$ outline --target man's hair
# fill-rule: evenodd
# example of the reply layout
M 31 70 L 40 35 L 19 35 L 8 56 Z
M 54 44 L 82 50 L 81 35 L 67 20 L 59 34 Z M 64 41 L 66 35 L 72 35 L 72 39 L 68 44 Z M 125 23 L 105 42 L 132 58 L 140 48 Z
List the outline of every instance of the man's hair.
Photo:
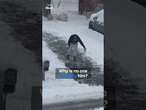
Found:
M 76 37 L 74 36 L 78 37 L 80 37 L 76 34 L 73 34 L 69 37 Z

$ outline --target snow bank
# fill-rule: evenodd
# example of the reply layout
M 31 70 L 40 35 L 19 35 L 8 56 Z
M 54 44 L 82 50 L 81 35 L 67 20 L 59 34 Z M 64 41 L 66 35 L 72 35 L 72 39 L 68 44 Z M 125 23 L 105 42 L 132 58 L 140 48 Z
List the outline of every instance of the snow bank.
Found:
M 59 6 L 59 4 L 60 0 L 53 0 L 52 3 L 54 6 L 51 12 L 53 14 L 67 13 L 69 11 L 78 11 L 78 0 L 62 0 L 62 2 L 61 2 Z
M 96 110 L 104 110 L 104 108 L 102 106 L 101 108 L 93 109 Z
M 90 86 L 83 84 L 79 84 L 72 80 L 55 80 L 52 84 L 54 85 L 52 86 L 51 87 L 51 82 L 49 85 L 49 81 L 47 86 L 43 87 L 43 104 L 46 105 L 46 104 L 59 103 L 73 101 L 78 101 L 94 99 L 98 99 L 103 98 L 103 87 L 101 86 Z
M 49 73 L 45 73 L 45 78 L 50 78 L 48 77 L 52 78 L 56 78 L 54 77 L 56 68 L 66 68 L 64 63 L 62 61 L 58 60 L 57 55 L 54 53 L 49 49 L 48 50 L 48 46 L 46 42 L 44 40 L 42 43 L 42 46 L 43 44 L 42 49 L 43 61 L 48 60 L 50 61 L 50 65 L 49 69 L 50 73 L 53 73 L 49 75 Z

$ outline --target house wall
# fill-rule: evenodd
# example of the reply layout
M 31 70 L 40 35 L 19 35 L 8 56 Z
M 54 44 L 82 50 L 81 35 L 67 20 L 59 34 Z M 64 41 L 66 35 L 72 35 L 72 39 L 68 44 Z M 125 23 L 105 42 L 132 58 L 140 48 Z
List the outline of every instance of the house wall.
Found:
M 8 94 L 6 104 L 6 110 L 31 110 L 32 106 L 31 103 L 33 103 L 32 100 L 32 88 L 37 87 L 41 87 L 42 78 L 40 62 L 37 61 L 38 57 L 34 51 L 34 47 L 41 55 L 41 51 L 37 50 L 38 47 L 41 47 L 39 43 L 36 44 L 32 41 L 38 41 L 42 42 L 41 39 L 41 30 L 40 28 L 40 33 L 37 27 L 42 27 L 39 25 L 41 24 L 36 22 L 36 13 L 40 13 L 41 11 L 41 0 L 1 0 L 0 3 L 0 8 L 1 12 L 0 17 L 0 26 L 4 28 L 0 28 L 1 37 L 0 38 L 0 47 L 1 51 L 0 58 L 0 71 L 4 71 L 8 68 L 13 68 L 17 69 L 18 73 L 17 77 L 16 90 L 13 94 Z M 40 109 L 34 109 L 37 110 L 42 110 Z M 21 7 L 25 7 L 26 8 L 21 8 Z M 32 16 L 28 16 L 28 15 L 32 15 Z M 13 10 L 18 9 L 15 11 Z M 33 15 L 35 12 L 34 17 Z M 38 104 L 35 105 L 38 106 Z
M 85 12 L 92 11 L 94 11 L 99 4 L 103 4 L 103 0 L 79 0 L 79 13 L 82 14 Z
M 42 5 L 43 1 L 41 0 L 0 0 L 1 2 L 4 1 L 6 2 L 7 1 L 10 3 L 14 3 L 19 4 L 25 7 L 27 8 L 25 9 L 35 12 L 39 13 L 37 12 L 41 13 Z

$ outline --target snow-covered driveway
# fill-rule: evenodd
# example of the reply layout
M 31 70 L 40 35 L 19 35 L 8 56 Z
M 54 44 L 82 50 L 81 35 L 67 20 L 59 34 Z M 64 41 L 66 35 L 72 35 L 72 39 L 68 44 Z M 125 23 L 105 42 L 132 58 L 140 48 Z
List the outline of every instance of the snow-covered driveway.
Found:
M 67 22 L 64 22 L 56 20 L 52 20 L 48 21 L 47 18 L 43 18 L 43 32 L 48 33 L 50 33 L 56 36 L 58 36 L 65 40 L 67 42 L 71 34 L 78 34 L 80 36 L 84 43 L 87 48 L 87 51 L 86 56 L 90 56 L 93 60 L 95 62 L 99 65 L 103 65 L 104 59 L 103 55 L 104 53 L 104 35 L 94 31 L 88 28 L 88 19 L 84 16 L 78 15 L 78 13 L 72 11 L 68 13 L 68 16 L 69 18 Z

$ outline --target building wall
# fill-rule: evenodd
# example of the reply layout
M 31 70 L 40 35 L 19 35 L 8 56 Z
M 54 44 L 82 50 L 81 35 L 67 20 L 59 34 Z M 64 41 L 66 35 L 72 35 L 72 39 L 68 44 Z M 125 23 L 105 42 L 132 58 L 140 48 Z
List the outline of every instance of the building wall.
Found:
M 79 10 L 80 14 L 81 14 L 85 13 L 83 12 L 94 11 L 99 4 L 103 4 L 103 0 L 79 0 Z
M 41 30 L 40 28 L 40 33 L 37 27 L 40 27 L 41 29 L 40 23 L 36 23 L 37 12 L 38 16 L 41 11 L 41 0 L 1 0 L 0 3 L 0 26 L 4 28 L 0 28 L 1 37 L 0 38 L 0 47 L 1 51 L 0 58 L 0 71 L 4 71 L 8 68 L 13 68 L 17 69 L 18 73 L 17 77 L 16 90 L 13 94 L 8 94 L 6 104 L 6 110 L 31 110 L 32 90 L 33 87 L 41 87 L 42 76 L 40 62 L 37 61 L 36 53 L 33 50 L 38 48 L 41 43 L 36 45 L 33 41 L 38 41 L 42 42 L 41 39 Z M 39 54 L 41 54 L 41 50 L 37 50 Z M 34 16 L 30 16 L 28 15 L 33 15 L 35 12 Z
M 132 79 L 133 77 L 134 82 L 138 84 L 138 87 L 140 87 L 146 91 L 146 85 L 145 87 L 146 82 L 145 77 L 145 70 L 146 61 L 144 60 L 146 57 L 146 48 L 145 50 L 146 45 L 145 40 L 146 42 L 146 36 L 145 38 L 146 33 L 145 28 L 146 30 L 146 8 L 145 8 L 140 5 L 129 0 L 130 1 L 120 0 L 112 0 L 105 3 L 107 4 L 111 4 L 106 6 L 106 11 L 105 16 L 106 26 L 107 26 L 105 30 L 106 35 L 105 44 L 105 58 L 112 57 L 117 61 L 119 62 L 122 67 L 123 68 L 127 71 L 130 72 Z M 111 55 L 109 54 L 110 52 L 106 50 L 111 50 Z M 124 9 L 123 7 L 124 5 Z
M 6 1 L 4 2 L 8 1 L 10 3 L 14 3 L 22 5 L 22 6 L 26 7 L 26 9 L 34 12 L 38 12 L 41 13 L 42 5 L 43 1 L 41 0 L 0 0 L 1 1 Z

